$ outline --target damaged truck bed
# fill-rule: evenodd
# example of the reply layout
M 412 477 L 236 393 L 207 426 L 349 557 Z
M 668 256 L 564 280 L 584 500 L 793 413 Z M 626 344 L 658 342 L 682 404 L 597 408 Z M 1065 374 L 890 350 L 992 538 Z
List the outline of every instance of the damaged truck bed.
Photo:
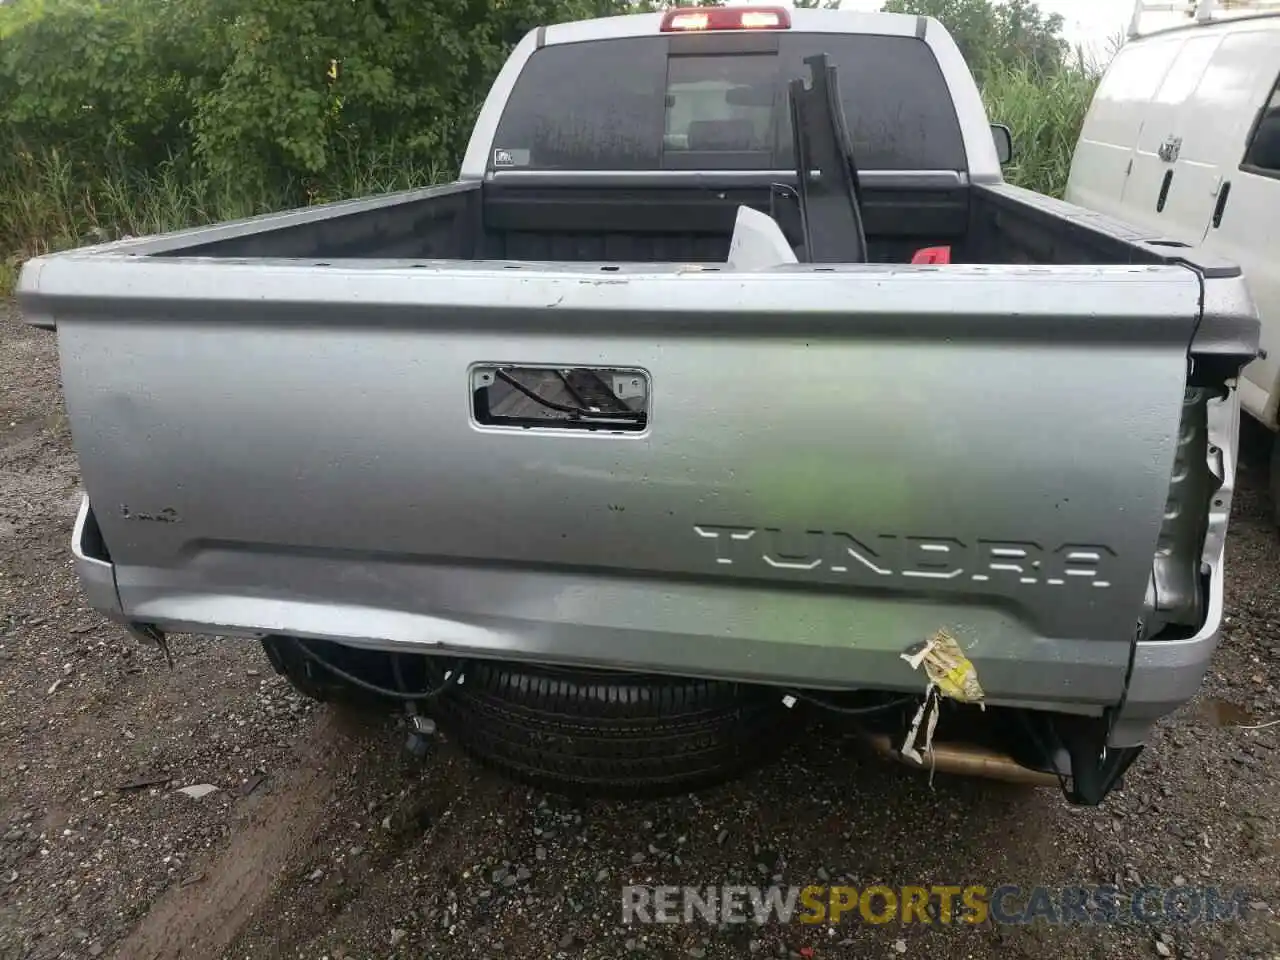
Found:
M 1215 646 L 1222 616 L 1223 552 L 1235 466 L 1238 370 L 1257 353 L 1258 320 L 1238 269 L 1002 181 L 1000 140 L 951 37 L 926 17 L 751 7 L 638 15 L 538 28 L 514 50 L 481 109 L 458 183 L 45 256 L 25 265 L 18 295 L 28 321 L 56 329 L 71 425 L 87 495 L 74 531 L 76 566 L 91 604 L 151 640 L 175 631 L 262 640 L 277 668 L 314 697 L 369 694 L 438 720 L 481 758 L 527 780 L 595 789 L 680 789 L 728 775 L 784 747 L 812 710 L 850 711 L 874 739 L 926 765 L 1059 776 L 1072 801 L 1097 804 L 1140 749 L 1152 724 L 1195 694 Z M 929 729 L 938 743 L 962 728 L 977 731 L 972 748 L 928 749 Z

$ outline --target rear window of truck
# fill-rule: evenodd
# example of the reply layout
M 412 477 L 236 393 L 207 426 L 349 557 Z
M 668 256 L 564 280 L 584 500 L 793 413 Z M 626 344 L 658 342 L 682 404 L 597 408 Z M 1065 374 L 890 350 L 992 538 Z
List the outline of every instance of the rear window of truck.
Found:
M 794 165 L 786 84 L 794 77 L 810 77 L 804 58 L 826 53 L 837 68 L 840 92 L 858 166 L 870 170 L 965 170 L 966 160 L 960 127 L 946 81 L 928 44 L 910 37 L 820 34 L 771 34 L 730 52 L 714 37 L 642 37 L 553 45 L 535 51 L 517 80 L 497 128 L 489 164 L 492 169 L 576 170 L 743 169 L 789 169 Z

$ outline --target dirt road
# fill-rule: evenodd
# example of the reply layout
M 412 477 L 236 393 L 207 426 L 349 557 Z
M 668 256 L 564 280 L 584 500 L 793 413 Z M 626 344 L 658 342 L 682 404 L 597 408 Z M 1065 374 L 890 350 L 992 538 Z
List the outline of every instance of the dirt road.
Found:
M 169 958 L 455 958 L 778 957 L 1081 958 L 1166 956 L 1217 959 L 1280 956 L 1277 820 L 1280 728 L 1241 729 L 1280 717 L 1280 540 L 1269 520 L 1260 446 L 1247 449 L 1230 548 L 1228 634 L 1202 696 L 1164 726 L 1119 793 L 1102 810 L 1071 809 L 1054 793 L 938 778 L 935 784 L 870 759 L 852 745 L 815 739 L 781 763 L 716 791 L 662 802 L 572 805 L 482 772 L 445 742 L 423 763 L 408 756 L 398 720 L 356 718 L 304 702 L 276 677 L 257 648 L 240 642 L 178 639 L 174 669 L 85 608 L 69 565 L 67 543 L 78 495 L 78 474 L 59 394 L 54 337 L 22 326 L 0 307 L 0 959 L 72 957 Z M 1250 906 L 1244 921 L 1194 926 L 840 926 L 684 924 L 640 927 L 621 924 L 622 883 L 766 883 L 776 876 L 784 883 L 1055 885 L 1118 883 L 1126 896 L 1145 884 L 1248 886 Z M 196 799 L 177 789 L 207 784 L 218 788 Z

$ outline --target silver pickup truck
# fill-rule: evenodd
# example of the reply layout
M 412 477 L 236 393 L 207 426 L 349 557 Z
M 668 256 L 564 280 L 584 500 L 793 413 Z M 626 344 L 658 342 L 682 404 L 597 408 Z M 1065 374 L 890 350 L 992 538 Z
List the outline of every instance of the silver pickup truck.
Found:
M 837 714 L 898 760 L 938 769 L 1058 782 L 1073 803 L 1098 804 L 1139 752 L 1152 724 L 1195 694 L 1218 640 L 1238 421 L 1237 374 L 1257 353 L 1258 321 L 1240 271 L 1154 236 L 1003 182 L 1008 132 L 991 126 L 957 45 L 936 20 L 909 16 L 751 7 L 638 15 L 540 27 L 517 45 L 487 95 L 455 183 L 38 257 L 23 268 L 18 297 L 28 323 L 56 330 L 70 422 L 87 494 L 74 529 L 74 564 L 93 607 L 155 643 L 176 632 L 262 641 L 275 667 L 316 698 L 362 694 L 406 704 L 419 728 L 439 726 L 484 760 L 530 781 L 595 790 L 678 790 L 727 776 L 786 748 L 813 715 Z

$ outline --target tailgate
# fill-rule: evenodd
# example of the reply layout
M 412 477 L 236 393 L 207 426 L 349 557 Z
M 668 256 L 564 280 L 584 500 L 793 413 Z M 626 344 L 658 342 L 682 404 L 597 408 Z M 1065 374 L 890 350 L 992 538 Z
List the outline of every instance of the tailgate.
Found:
M 127 619 L 230 633 L 274 631 L 368 643 L 433 645 L 485 654 L 824 685 L 919 688 L 899 652 L 942 627 L 962 640 L 991 698 L 1108 703 L 1119 697 L 1169 493 L 1202 282 L 1186 267 L 828 268 L 745 274 L 687 270 L 417 269 L 53 258 L 24 278 L 23 308 L 56 317 L 68 407 L 84 476 Z M 648 415 L 603 431 L 485 419 L 473 390 L 496 370 L 632 375 L 630 406 Z

